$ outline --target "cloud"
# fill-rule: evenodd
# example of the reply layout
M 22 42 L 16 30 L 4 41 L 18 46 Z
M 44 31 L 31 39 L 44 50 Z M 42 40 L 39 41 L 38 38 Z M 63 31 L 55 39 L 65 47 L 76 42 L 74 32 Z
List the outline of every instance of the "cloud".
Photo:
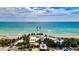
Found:
M 6 20 L 10 21 L 11 20 L 8 20 L 8 18 L 12 18 L 11 21 L 16 21 L 20 21 L 22 18 L 23 20 L 22 21 L 60 21 L 58 20 L 66 21 L 71 20 L 71 21 L 75 20 L 79 21 L 78 18 L 79 20 L 79 7 L 0 7 L 0 20 L 3 18 Z M 12 20 L 15 19 L 17 20 Z

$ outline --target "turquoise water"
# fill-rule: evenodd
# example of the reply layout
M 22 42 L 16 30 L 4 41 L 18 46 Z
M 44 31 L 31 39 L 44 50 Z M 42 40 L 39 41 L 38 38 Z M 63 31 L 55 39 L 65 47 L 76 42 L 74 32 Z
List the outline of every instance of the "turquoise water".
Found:
M 37 34 L 37 29 L 36 28 L 37 26 L 41 28 L 40 29 L 39 31 L 47 34 L 79 34 L 79 22 L 0 22 L 0 35 L 20 35 L 25 34 L 32 33 L 36 32 Z

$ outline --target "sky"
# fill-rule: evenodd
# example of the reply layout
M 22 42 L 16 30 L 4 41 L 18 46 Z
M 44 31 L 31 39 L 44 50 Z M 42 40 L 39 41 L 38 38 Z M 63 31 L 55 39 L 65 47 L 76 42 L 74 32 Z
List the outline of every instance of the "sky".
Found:
M 0 21 L 6 21 L 4 22 L 8 21 L 7 22 L 11 21 L 14 22 L 12 21 L 16 22 L 20 22 L 21 21 L 26 22 L 30 21 L 31 22 L 49 22 L 58 21 L 56 22 L 61 21 L 79 21 L 79 7 L 0 7 Z

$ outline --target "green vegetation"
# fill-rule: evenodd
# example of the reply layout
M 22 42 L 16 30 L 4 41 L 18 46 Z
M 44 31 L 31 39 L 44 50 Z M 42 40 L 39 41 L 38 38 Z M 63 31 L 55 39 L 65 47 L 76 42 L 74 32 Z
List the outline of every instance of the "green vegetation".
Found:
M 38 42 L 40 44 L 41 43 L 41 39 L 40 39 L 35 42 Z
M 79 47 L 79 39 L 73 38 L 64 38 L 64 43 L 65 43 L 64 47 Z
M 31 33 L 31 35 L 43 35 L 43 33 Z
M 30 34 L 26 35 L 24 35 L 20 37 L 19 37 L 16 39 L 0 39 L 0 46 L 4 47 L 5 46 L 9 46 L 13 45 L 19 40 L 23 40 L 23 42 L 18 42 L 16 45 L 16 47 L 20 50 L 24 50 L 28 49 L 31 50 L 29 41 L 30 39 Z
M 43 33 L 37 33 L 37 35 L 43 35 Z
M 19 42 L 16 44 L 16 48 L 17 46 L 18 50 L 25 51 L 29 51 L 27 50 L 31 51 L 32 49 L 32 47 L 29 41 L 30 41 L 30 35 L 43 35 L 43 33 L 39 33 L 35 34 L 36 33 L 30 33 L 32 34 L 25 35 L 25 34 L 20 37 L 19 37 L 16 39 L 0 39 L 0 46 L 2 47 L 6 46 L 10 46 L 14 44 L 19 40 L 23 40 L 23 42 Z M 66 47 L 70 48 L 69 47 L 75 48 L 75 50 L 79 51 L 79 39 L 75 38 L 61 38 L 64 39 L 64 47 L 65 47 L 68 48 Z M 63 47 L 62 45 L 59 45 L 59 42 L 54 42 L 54 40 L 47 38 L 47 36 L 46 34 L 45 36 L 46 38 L 44 39 L 40 39 L 37 41 L 35 41 L 39 43 L 43 42 L 49 47 Z M 58 39 L 60 39 L 59 37 Z
M 13 39 L 1 39 L 0 42 L 0 46 L 9 46 L 15 42 L 17 40 Z
M 46 44 L 47 44 L 48 47 L 55 47 L 55 45 L 54 41 L 48 38 L 45 38 L 43 42 Z
M 31 35 L 37 35 L 35 33 L 31 33 Z
M 72 47 L 76 50 L 79 51 L 79 39 L 75 38 L 64 38 L 64 47 Z
M 16 46 L 17 46 L 19 50 L 25 50 L 30 48 L 30 41 L 29 43 L 30 38 L 30 34 L 26 35 L 24 35 L 20 38 L 23 39 L 23 42 L 18 43 Z
M 45 42 L 43 43 L 47 44 L 48 47 L 72 47 L 79 51 L 79 39 L 75 38 L 63 38 L 64 40 L 64 45 L 59 45 L 59 42 L 56 43 L 52 40 L 48 38 L 43 39 L 45 40 L 41 40 L 41 39 L 37 41 L 38 43 Z
M 49 47 L 56 47 L 56 45 L 53 40 L 49 39 L 50 38 L 46 38 L 43 40 L 40 39 L 36 42 L 40 43 L 43 42 Z

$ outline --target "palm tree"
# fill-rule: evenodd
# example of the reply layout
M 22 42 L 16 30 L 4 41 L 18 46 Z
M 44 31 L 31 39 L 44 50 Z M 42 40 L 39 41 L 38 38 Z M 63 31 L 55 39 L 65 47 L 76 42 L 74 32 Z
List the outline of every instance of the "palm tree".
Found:
M 26 44 L 27 48 L 31 47 L 30 46 L 29 39 L 30 41 L 30 34 L 26 35 L 23 35 L 22 37 L 24 41 L 23 43 Z
M 53 40 L 48 38 L 45 38 L 43 42 L 46 44 L 47 44 L 48 47 L 55 47 L 55 44 Z
M 38 42 L 40 44 L 41 43 L 41 39 L 40 39 L 35 42 Z

